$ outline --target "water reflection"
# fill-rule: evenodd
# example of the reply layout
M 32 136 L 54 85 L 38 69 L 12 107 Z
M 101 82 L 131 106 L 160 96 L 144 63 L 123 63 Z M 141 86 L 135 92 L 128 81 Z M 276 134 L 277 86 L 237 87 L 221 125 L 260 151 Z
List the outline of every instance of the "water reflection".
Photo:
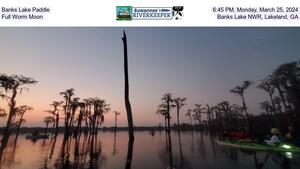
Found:
M 129 139 L 128 144 L 128 148 L 126 162 L 125 169 L 131 169 L 132 160 L 133 150 L 134 141 L 133 139 Z
M 16 152 L 19 147 L 16 147 L 18 146 L 14 143 L 18 143 L 12 140 L 8 140 L 7 148 L 2 150 L 1 161 L 1 167 L 2 165 L 2 164 L 8 166 L 8 167 L 13 166 L 13 164 L 17 163 L 15 156 L 16 156 Z
M 267 153 L 263 160 L 264 161 L 260 161 L 258 160 L 256 152 L 253 153 L 256 169 L 257 168 L 258 169 L 262 169 L 268 160 L 269 158 L 269 153 Z
M 139 169 L 143 168 L 148 169 L 165 169 L 170 168 L 170 144 L 172 147 L 172 162 L 173 168 L 180 169 L 218 168 L 269 169 L 295 169 L 300 167 L 299 163 L 300 155 L 292 153 L 275 153 L 240 151 L 242 150 L 218 146 L 215 142 L 215 136 L 203 133 L 195 132 L 180 132 L 172 131 L 170 135 L 171 139 L 171 144 L 164 134 L 163 130 L 161 134 L 158 133 L 152 136 L 147 132 L 136 132 L 136 137 L 134 142 L 128 141 L 128 136 L 127 132 L 99 132 L 98 134 L 88 135 L 82 134 L 82 137 L 66 137 L 62 134 L 52 138 L 39 140 L 35 142 L 25 139 L 24 135 L 20 134 L 17 140 L 13 137 L 10 138 L 3 152 L 1 162 L 0 169 L 16 169 L 20 168 L 25 169 L 37 168 L 42 169 L 66 169 L 70 168 L 79 169 L 90 169 L 95 168 L 104 169 Z
M 180 157 L 180 167 L 182 168 L 184 165 L 184 161 L 182 149 L 181 138 L 181 134 L 179 130 L 178 135 L 178 141 L 179 145 Z
M 59 155 L 54 165 L 56 169 L 75 168 L 103 168 L 101 167 L 105 165 L 107 158 L 103 153 L 102 155 L 102 145 L 101 141 L 97 135 L 98 134 L 88 134 L 90 135 L 85 135 L 83 139 L 80 138 L 82 137 L 72 137 L 64 136 L 60 150 Z

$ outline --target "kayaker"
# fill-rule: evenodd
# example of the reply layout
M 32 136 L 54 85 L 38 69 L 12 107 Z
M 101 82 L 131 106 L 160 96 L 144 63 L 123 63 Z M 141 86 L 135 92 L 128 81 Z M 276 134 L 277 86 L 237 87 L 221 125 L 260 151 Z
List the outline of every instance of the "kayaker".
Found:
M 265 140 L 265 142 L 269 145 L 275 145 L 275 144 L 280 142 L 279 137 L 280 132 L 279 131 L 277 128 L 272 128 L 270 132 L 271 132 L 272 136 L 271 136 L 270 140 Z
M 293 127 L 289 126 L 288 128 L 288 132 L 286 136 L 286 138 L 290 139 L 291 141 L 294 137 L 294 131 Z

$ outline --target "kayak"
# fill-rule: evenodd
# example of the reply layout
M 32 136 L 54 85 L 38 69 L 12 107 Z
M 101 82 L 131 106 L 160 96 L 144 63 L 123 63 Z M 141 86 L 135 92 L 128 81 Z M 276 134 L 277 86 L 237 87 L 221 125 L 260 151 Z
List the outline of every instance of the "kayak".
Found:
M 224 136 L 227 137 L 234 139 L 246 139 L 250 137 L 250 135 L 248 133 L 244 132 L 226 132 L 225 131 Z
M 38 140 L 36 139 L 48 139 L 49 137 L 49 135 L 48 135 L 44 134 L 46 135 L 28 135 L 27 134 L 26 139 Z
M 216 140 L 216 143 L 221 146 L 226 146 L 236 148 L 258 151 L 268 151 L 285 152 L 289 152 L 300 153 L 300 147 L 297 147 L 293 145 L 284 143 L 281 143 L 277 146 L 272 146 L 260 144 L 254 143 L 241 143 L 237 142 L 225 141 Z
M 151 131 L 148 131 L 150 135 L 154 136 L 155 132 L 154 130 L 149 130 Z

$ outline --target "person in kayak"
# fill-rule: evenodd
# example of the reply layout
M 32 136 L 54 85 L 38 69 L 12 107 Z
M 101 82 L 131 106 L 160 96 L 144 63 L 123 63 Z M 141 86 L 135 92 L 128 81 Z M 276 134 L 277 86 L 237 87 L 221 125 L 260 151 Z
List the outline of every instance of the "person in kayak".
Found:
M 285 142 L 292 144 L 296 146 L 300 147 L 300 139 L 296 137 L 298 136 L 295 135 L 294 128 L 290 126 L 288 127 L 288 131 L 284 139 Z
M 289 126 L 288 129 L 288 133 L 286 134 L 286 138 L 290 139 L 290 140 L 294 139 L 294 131 L 293 127 Z
M 272 128 L 271 131 L 272 136 L 271 136 L 270 140 L 265 140 L 265 142 L 269 145 L 275 145 L 275 144 L 280 142 L 279 137 L 280 132 L 279 131 L 277 128 Z

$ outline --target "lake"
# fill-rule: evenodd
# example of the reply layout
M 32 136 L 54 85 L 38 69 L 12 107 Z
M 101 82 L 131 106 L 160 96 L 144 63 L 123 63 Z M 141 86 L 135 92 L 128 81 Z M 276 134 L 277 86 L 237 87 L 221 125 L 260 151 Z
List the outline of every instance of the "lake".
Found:
M 16 144 L 11 141 L 3 154 L 0 169 L 24 169 L 77 168 L 124 169 L 127 155 L 128 140 L 128 136 L 127 132 L 117 132 L 115 137 L 114 132 L 99 132 L 97 141 L 90 143 L 88 137 L 81 136 L 81 140 L 79 142 L 72 138 L 66 141 L 63 147 L 63 135 L 59 134 L 56 140 L 53 139 L 39 140 L 35 142 L 25 139 L 25 135 L 20 135 Z M 200 132 L 181 132 L 180 142 L 177 132 L 171 132 L 172 144 L 172 153 L 174 166 L 179 169 L 238 169 L 253 169 L 257 168 L 272 169 L 289 168 L 293 169 L 300 168 L 300 154 L 284 153 L 251 152 L 220 146 L 215 143 L 213 138 L 205 134 L 201 136 Z M 167 149 L 165 131 L 157 132 L 152 136 L 147 132 L 135 132 L 135 137 L 131 169 L 167 169 L 169 165 L 169 154 Z M 94 145 L 92 150 L 88 149 Z

